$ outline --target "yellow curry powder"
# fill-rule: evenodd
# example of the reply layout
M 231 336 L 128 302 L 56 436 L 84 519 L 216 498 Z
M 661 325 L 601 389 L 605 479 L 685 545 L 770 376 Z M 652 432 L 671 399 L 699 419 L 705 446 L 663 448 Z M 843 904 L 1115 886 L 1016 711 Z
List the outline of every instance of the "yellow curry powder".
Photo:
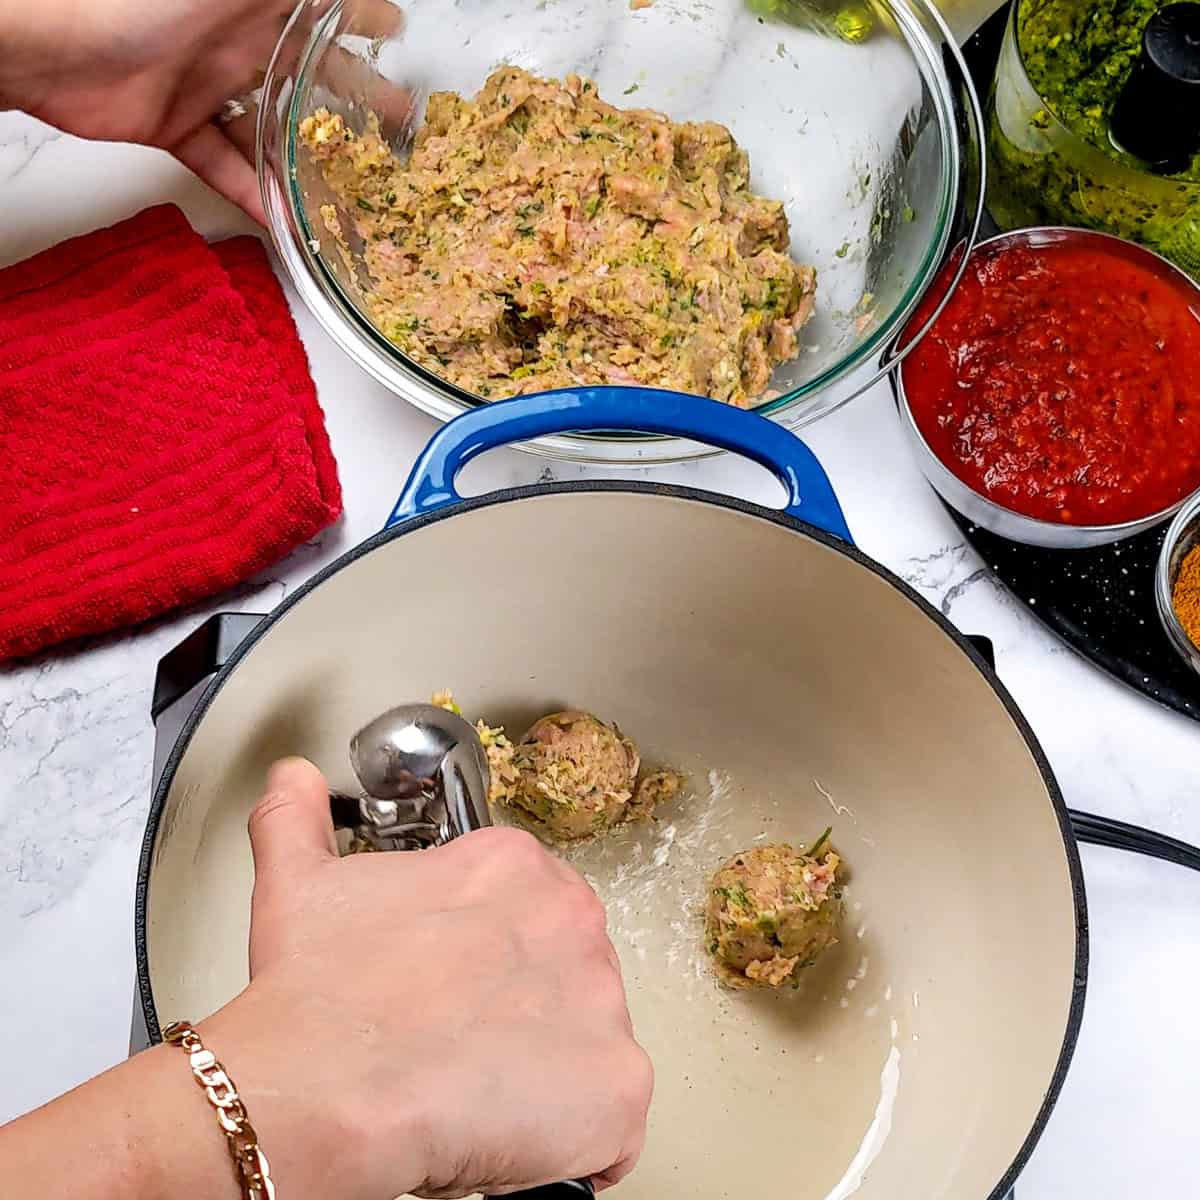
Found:
M 1172 589 L 1172 605 L 1175 613 L 1193 645 L 1200 647 L 1200 544 L 1188 551 L 1180 565 Z

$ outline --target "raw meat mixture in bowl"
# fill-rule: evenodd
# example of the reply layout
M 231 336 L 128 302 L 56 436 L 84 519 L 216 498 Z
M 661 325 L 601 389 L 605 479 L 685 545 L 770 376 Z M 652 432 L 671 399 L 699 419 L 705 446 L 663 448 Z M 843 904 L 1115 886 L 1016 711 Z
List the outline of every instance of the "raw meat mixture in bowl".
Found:
M 299 8 L 268 71 L 259 130 L 260 176 L 275 243 L 299 293 L 343 348 L 395 393 L 442 420 L 504 395 L 566 387 L 639 384 L 749 406 L 794 428 L 807 424 L 862 391 L 895 363 L 905 320 L 932 286 L 950 292 L 958 275 L 938 269 L 973 238 L 982 200 L 977 175 L 980 116 L 956 47 L 927 0 L 652 0 L 407 0 L 393 5 L 344 0 L 328 8 Z M 643 435 L 592 433 L 543 438 L 532 448 L 581 461 L 666 461 L 705 454 L 694 442 Z
M 580 385 L 647 384 L 748 406 L 768 390 L 772 368 L 800 355 L 797 333 L 813 313 L 816 272 L 788 258 L 789 230 L 783 204 L 749 191 L 749 159 L 724 126 L 712 122 L 675 124 L 650 110 L 621 110 L 601 100 L 592 81 L 573 75 L 560 84 L 505 66 L 494 72 L 474 102 L 447 91 L 433 95 L 407 161 L 393 153 L 372 114 L 362 135 L 325 107 L 301 123 L 300 133 L 344 211 L 352 211 L 373 286 L 363 300 L 381 333 L 414 360 L 483 399 Z M 329 203 L 321 212 L 328 229 L 344 243 L 338 204 Z

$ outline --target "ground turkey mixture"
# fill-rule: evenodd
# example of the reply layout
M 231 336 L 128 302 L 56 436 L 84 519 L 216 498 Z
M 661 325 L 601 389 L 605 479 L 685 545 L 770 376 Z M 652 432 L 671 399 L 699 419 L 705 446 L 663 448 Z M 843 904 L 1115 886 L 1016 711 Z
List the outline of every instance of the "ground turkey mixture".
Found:
M 480 719 L 476 724 L 489 762 L 489 803 L 511 808 L 551 841 L 570 841 L 600 833 L 624 823 L 650 817 L 656 808 L 679 795 L 682 784 L 680 773 L 667 769 L 643 772 L 638 747 L 617 729 L 586 712 L 566 711 L 540 717 L 514 747 L 502 728 L 490 726 Z M 432 702 L 462 715 L 452 693 L 445 691 L 433 695 Z
M 572 840 L 603 832 L 625 822 L 649 816 L 656 806 L 677 795 L 681 781 L 676 773 L 662 770 L 638 778 L 641 765 L 638 747 L 618 730 L 586 712 L 566 711 L 539 718 L 517 745 L 515 763 L 521 779 L 512 803 L 530 817 L 554 840 Z
M 515 748 L 502 728 L 490 726 L 482 720 L 476 720 L 475 727 L 485 752 L 489 770 L 488 803 L 492 805 L 512 803 L 520 780 L 515 764 Z M 431 698 L 432 703 L 459 716 L 463 715 L 451 692 L 447 690 L 435 693 Z
M 841 858 L 830 848 L 828 830 L 806 853 L 784 844 L 762 846 L 733 856 L 716 871 L 710 884 L 705 914 L 705 938 L 721 979 L 735 986 L 778 986 L 794 980 L 797 971 L 812 964 L 823 951 L 835 944 L 842 908 L 837 876 Z
M 813 313 L 816 272 L 788 257 L 789 229 L 782 203 L 750 192 L 748 158 L 725 127 L 711 122 L 674 123 L 652 110 L 620 110 L 600 99 L 592 82 L 573 75 L 558 83 L 507 65 L 494 72 L 473 102 L 448 92 L 432 94 L 408 161 L 397 159 L 372 116 L 361 134 L 349 129 L 341 117 L 322 108 L 301 123 L 300 134 L 345 210 L 353 213 L 373 286 L 363 301 L 377 326 L 412 359 L 466 390 L 488 399 L 567 386 L 641 383 L 749 406 L 767 391 L 773 368 L 798 356 L 797 332 Z M 336 206 L 322 209 L 327 228 L 345 244 Z

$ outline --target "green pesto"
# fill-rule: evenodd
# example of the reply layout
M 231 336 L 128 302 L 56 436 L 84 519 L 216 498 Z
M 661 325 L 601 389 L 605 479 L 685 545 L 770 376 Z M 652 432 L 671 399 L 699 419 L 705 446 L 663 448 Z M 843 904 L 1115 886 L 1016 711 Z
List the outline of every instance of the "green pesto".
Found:
M 1137 59 L 1145 26 L 1162 5 L 1156 0 L 1094 0 L 1084 5 L 1075 0 L 1027 0 L 1019 9 L 1018 38 L 1027 72 L 1051 111 L 1073 131 L 1113 157 L 1121 157 L 1108 138 L 1112 108 Z M 1178 178 L 1200 182 L 1200 156 Z
M 1021 58 L 1033 93 L 1019 79 L 1007 46 L 1002 56 L 988 116 L 989 171 L 988 208 L 1003 229 L 1040 224 L 1065 224 L 1099 229 L 1146 244 L 1195 274 L 1200 271 L 1200 155 L 1185 172 L 1171 178 L 1152 175 L 1109 140 L 1110 113 L 1137 56 L 1145 24 L 1161 5 L 1157 0 L 1024 0 L 1017 12 L 1017 31 Z

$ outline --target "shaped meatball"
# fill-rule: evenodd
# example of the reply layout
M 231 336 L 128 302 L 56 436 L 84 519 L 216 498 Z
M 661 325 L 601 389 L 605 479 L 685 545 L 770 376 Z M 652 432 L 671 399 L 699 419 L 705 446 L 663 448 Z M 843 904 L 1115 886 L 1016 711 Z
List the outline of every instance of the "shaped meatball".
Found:
M 836 942 L 842 907 L 837 877 L 841 859 L 830 847 L 828 831 L 805 853 L 787 844 L 765 845 L 734 855 L 715 872 L 709 888 L 705 917 L 706 943 L 722 979 L 735 986 L 782 986 Z

